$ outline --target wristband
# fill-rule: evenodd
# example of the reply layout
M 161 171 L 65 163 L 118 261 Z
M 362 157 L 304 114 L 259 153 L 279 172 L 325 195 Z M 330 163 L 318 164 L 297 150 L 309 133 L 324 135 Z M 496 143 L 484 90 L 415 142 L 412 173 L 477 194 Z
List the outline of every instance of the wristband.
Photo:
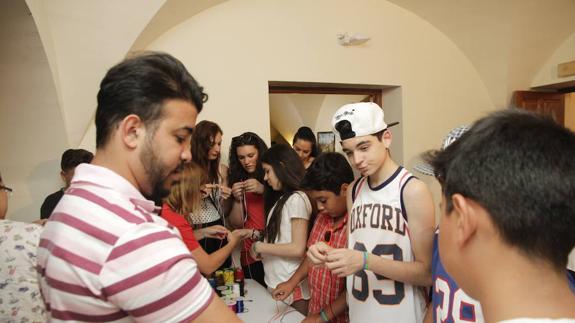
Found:
M 367 262 L 368 258 L 368 254 L 365 250 L 365 252 L 363 252 L 363 270 L 368 270 L 368 264 Z
M 321 309 L 319 315 L 320 313 L 320 316 L 323 322 L 328 322 L 330 321 L 326 313 L 325 313 L 324 309 Z

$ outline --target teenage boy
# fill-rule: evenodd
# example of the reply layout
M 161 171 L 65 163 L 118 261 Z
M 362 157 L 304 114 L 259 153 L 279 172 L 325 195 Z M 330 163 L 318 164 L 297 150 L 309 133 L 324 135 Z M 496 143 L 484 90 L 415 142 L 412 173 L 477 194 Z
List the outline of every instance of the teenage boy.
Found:
M 353 182 L 347 194 L 348 220 L 348 248 L 330 248 L 326 243 L 319 243 L 309 248 L 308 255 L 314 264 L 323 264 L 339 277 L 347 277 L 347 298 L 350 321 L 371 322 L 379 321 L 383 318 L 392 322 L 421 322 L 426 302 L 423 290 L 417 286 L 431 286 L 430 264 L 434 229 L 434 209 L 431 195 L 424 183 L 419 180 L 393 161 L 389 153 L 392 137 L 384 118 L 383 110 L 376 103 L 356 103 L 343 106 L 337 111 L 332 120 L 333 129 L 340 139 L 343 150 L 354 167 L 361 173 L 361 177 Z
M 322 241 L 333 248 L 347 248 L 347 221 L 346 194 L 348 186 L 354 179 L 352 170 L 345 157 L 338 153 L 325 153 L 317 157 L 308 169 L 301 185 L 304 190 L 308 191 L 312 198 L 317 204 L 319 214 L 313 226 L 308 243 L 308 247 Z M 313 266 L 309 259 L 305 258 L 297 270 L 288 281 L 279 284 L 272 294 L 276 300 L 283 300 L 291 294 L 295 287 L 307 277 L 311 293 L 307 317 L 303 322 L 349 322 L 345 297 L 345 279 L 333 274 L 326 268 L 322 266 Z
M 565 269 L 568 255 L 575 245 L 575 136 L 572 132 L 548 119 L 529 113 L 510 109 L 493 113 L 479 120 L 460 138 L 444 150 L 426 155 L 426 159 L 431 165 L 442 188 L 442 209 L 439 238 L 439 249 L 444 266 L 462 289 L 480 302 L 486 322 L 575 322 L 575 293 L 570 289 Z
M 82 163 L 90 163 L 93 158 L 93 154 L 87 150 L 81 149 L 68 149 L 62 154 L 61 161 L 61 169 L 60 176 L 65 185 L 63 188 L 47 196 L 42 204 L 40 212 L 41 214 L 40 219 L 47 219 L 50 215 L 64 194 L 64 191 L 69 187 L 74 174 L 75 168 Z
M 435 233 L 433 244 L 432 265 L 432 278 L 433 282 L 432 291 L 432 299 L 426 312 L 424 322 L 447 323 L 461 322 L 480 323 L 484 322 L 483 314 L 479 302 L 468 296 L 457 284 L 447 272 L 442 264 L 438 246 L 438 233 Z M 470 128 L 466 126 L 459 126 L 450 131 L 443 141 L 441 150 L 443 150 L 463 135 Z M 434 176 L 434 172 L 432 166 L 427 163 L 419 163 L 413 169 L 427 176 Z

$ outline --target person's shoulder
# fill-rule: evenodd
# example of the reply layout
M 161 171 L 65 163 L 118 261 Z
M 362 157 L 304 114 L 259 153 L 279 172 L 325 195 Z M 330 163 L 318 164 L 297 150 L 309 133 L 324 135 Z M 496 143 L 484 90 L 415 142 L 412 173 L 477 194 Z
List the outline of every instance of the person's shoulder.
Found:
M 411 198 L 418 198 L 424 195 L 428 195 L 431 193 L 430 192 L 427 185 L 423 181 L 418 178 L 414 176 L 412 176 L 405 184 L 405 186 L 403 190 L 404 198 L 410 199 Z

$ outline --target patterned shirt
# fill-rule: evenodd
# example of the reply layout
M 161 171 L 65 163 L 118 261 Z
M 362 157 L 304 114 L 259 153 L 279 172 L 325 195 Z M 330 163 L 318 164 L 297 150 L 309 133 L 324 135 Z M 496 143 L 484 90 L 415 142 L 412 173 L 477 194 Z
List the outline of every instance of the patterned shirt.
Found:
M 175 229 L 154 213 L 156 209 L 153 202 L 145 199 L 137 189 L 124 178 L 106 168 L 88 164 L 77 166 L 72 183 L 50 217 L 41 236 L 38 252 L 40 284 L 51 321 L 65 320 L 130 322 L 134 320 L 145 322 L 158 322 L 189 321 L 195 319 L 211 302 L 213 293 L 208 283 L 201 275 L 194 260 Z
M 0 220 L 0 322 L 46 322 L 45 309 L 38 285 L 36 253 L 42 226 L 35 224 L 5 220 Z
M 309 305 L 309 314 L 318 314 L 322 308 L 328 314 L 330 306 L 345 289 L 346 278 L 338 278 L 337 275 L 332 274 L 330 270 L 322 266 L 311 266 L 308 272 L 308 281 L 311 294 Z M 336 227 L 334 227 L 335 219 L 324 213 L 320 213 L 315 222 L 308 241 L 308 247 L 319 242 L 329 240 L 329 245 L 334 248 L 347 248 L 347 213 L 344 217 L 342 222 Z M 338 323 L 350 321 L 346 310 L 330 322 Z M 328 237 L 326 237 L 326 232 L 330 232 Z

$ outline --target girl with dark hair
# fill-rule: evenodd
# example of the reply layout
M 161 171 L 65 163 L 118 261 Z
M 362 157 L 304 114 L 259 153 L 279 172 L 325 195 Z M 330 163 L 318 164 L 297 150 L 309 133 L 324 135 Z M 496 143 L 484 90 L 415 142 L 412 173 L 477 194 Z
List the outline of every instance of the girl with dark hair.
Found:
M 264 204 L 267 217 L 266 228 L 264 232 L 264 242 L 255 242 L 250 251 L 253 258 L 262 260 L 265 273 L 265 281 L 270 291 L 276 288 L 278 284 L 288 279 L 294 274 L 305 255 L 309 221 L 312 209 L 310 201 L 305 193 L 300 190 L 300 183 L 306 173 L 301 161 L 293 149 L 286 145 L 279 144 L 270 148 L 262 157 L 265 184 L 264 195 Z M 285 301 L 306 316 L 309 296 L 307 281 L 303 281 Z
M 197 262 L 200 272 L 205 275 L 211 274 L 223 264 L 228 258 L 239 241 L 241 234 L 240 232 L 230 232 L 224 227 L 220 225 L 215 225 L 195 230 L 191 229 L 194 222 L 194 217 L 197 216 L 202 202 L 202 198 L 200 188 L 203 176 L 203 170 L 193 162 L 184 165 L 180 181 L 171 187 L 170 195 L 164 201 L 162 208 L 161 215 L 168 223 L 177 228 L 181 235 L 184 242 Z M 220 240 L 227 239 L 227 244 L 215 252 L 208 254 L 200 245 L 198 241 L 208 237 Z
M 225 203 L 231 193 L 231 189 L 228 187 L 227 180 L 228 170 L 226 166 L 220 164 L 220 155 L 223 131 L 216 123 L 204 120 L 197 124 L 192 135 L 191 147 L 192 159 L 202 170 L 203 180 L 201 184 L 202 200 L 200 207 L 197 213 L 192 217 L 194 221 L 194 227 L 199 228 L 209 227 L 215 225 L 224 225 L 226 210 Z M 199 241 L 202 246 L 207 253 L 213 253 L 225 245 L 224 241 L 207 237 Z M 229 257 L 222 267 L 229 267 L 231 262 Z
M 318 154 L 318 150 L 316 138 L 313 132 L 309 127 L 304 126 L 300 127 L 294 136 L 292 143 L 293 148 L 296 152 L 301 160 L 306 170 L 309 167 L 315 158 Z
M 247 132 L 232 138 L 229 156 L 229 180 L 234 200 L 229 217 L 231 226 L 247 230 L 241 253 L 241 263 L 246 277 L 254 279 L 265 286 L 263 265 L 261 261 L 253 259 L 249 254 L 250 246 L 262 236 L 265 224 L 264 201 L 263 197 L 264 189 L 264 173 L 261 162 L 261 156 L 266 152 L 268 148 L 264 141 L 256 134 L 251 132 Z

